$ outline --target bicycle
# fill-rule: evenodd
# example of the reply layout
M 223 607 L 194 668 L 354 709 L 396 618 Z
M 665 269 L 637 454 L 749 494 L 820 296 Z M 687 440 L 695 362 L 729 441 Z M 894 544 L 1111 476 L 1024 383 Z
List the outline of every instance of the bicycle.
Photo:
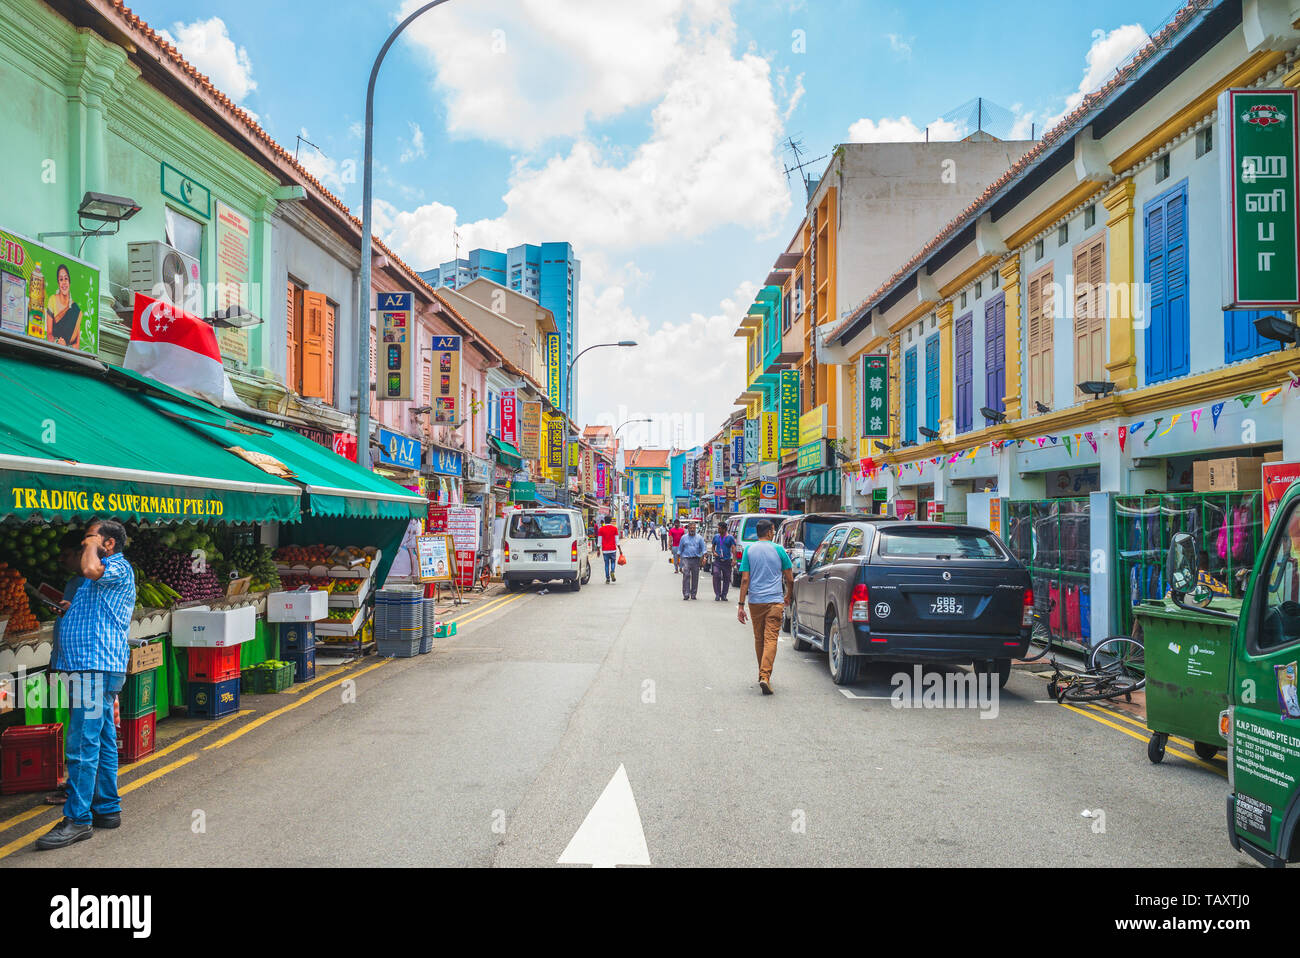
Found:
M 1052 662 L 1054 673 L 1048 685 L 1048 693 L 1059 702 L 1087 702 L 1113 699 L 1122 695 L 1128 703 L 1132 701 L 1132 694 L 1145 687 L 1144 647 L 1138 639 L 1126 636 L 1111 636 L 1098 643 L 1090 650 L 1086 672 L 1064 675 L 1054 658 Z
M 1048 598 L 1048 609 L 1044 611 L 1036 606 L 1031 629 L 1030 642 L 1026 653 L 1020 661 L 1031 662 L 1040 660 L 1052 650 L 1053 637 L 1050 626 L 1050 615 L 1055 606 L 1055 601 Z

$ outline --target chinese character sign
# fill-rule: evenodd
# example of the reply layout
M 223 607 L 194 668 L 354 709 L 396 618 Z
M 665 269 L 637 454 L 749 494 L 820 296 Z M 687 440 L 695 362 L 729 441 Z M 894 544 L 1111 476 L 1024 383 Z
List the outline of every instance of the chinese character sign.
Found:
M 782 371 L 780 377 L 780 434 L 779 443 L 782 448 L 796 448 L 799 444 L 800 398 L 801 388 L 800 371 L 787 369 Z
M 1221 94 L 1218 101 L 1220 141 L 1224 144 L 1220 161 L 1226 208 L 1221 219 L 1225 232 L 1223 244 L 1224 309 L 1271 307 L 1293 309 L 1300 305 L 1300 280 L 1296 255 L 1300 238 L 1300 213 L 1297 209 L 1297 157 L 1300 153 L 1296 121 L 1298 94 L 1294 89 L 1230 89 Z M 1186 199 L 1180 210 L 1186 229 Z M 1172 228 L 1172 213 L 1165 212 Z
M 889 423 L 889 397 L 888 354 L 882 355 L 867 355 L 862 358 L 862 369 L 860 379 L 862 390 L 862 406 L 861 437 L 888 438 L 890 434 Z

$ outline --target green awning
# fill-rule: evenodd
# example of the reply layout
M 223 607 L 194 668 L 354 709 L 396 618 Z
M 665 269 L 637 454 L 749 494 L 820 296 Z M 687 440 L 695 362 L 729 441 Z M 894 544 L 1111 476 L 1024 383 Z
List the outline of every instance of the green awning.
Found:
M 787 481 L 786 492 L 787 498 L 802 499 L 806 497 L 808 487 L 812 484 L 813 480 L 812 476 L 805 475 L 794 478 Z
M 117 386 L 95 370 L 59 367 L 0 355 L 0 495 L 4 496 L 0 516 L 82 519 L 99 515 L 132 520 L 175 521 L 219 519 L 226 522 L 298 521 L 301 491 L 295 484 L 273 476 L 206 440 L 184 424 L 166 417 L 137 392 Z
M 496 437 L 489 435 L 489 443 L 501 464 L 510 468 L 519 469 L 523 468 L 523 459 L 521 454 L 515 446 Z
M 148 397 L 148 402 L 168 415 L 183 417 L 190 427 L 226 449 L 234 447 L 270 457 L 287 467 L 309 496 L 304 511 L 312 515 L 339 518 L 421 518 L 427 514 L 428 504 L 426 499 L 388 479 L 371 472 L 295 432 L 244 419 L 199 400 L 173 393 L 178 398 Z

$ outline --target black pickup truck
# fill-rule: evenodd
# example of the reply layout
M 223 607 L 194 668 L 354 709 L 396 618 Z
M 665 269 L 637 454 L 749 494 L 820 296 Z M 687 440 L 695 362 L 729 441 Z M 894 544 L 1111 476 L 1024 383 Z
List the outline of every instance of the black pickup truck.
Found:
M 796 575 L 790 612 L 792 643 L 796 652 L 816 647 L 827 652 L 833 682 L 840 685 L 855 681 L 865 660 L 920 661 L 972 661 L 978 671 L 997 671 L 1000 685 L 1007 683 L 1012 658 L 1026 655 L 1034 608 L 1030 575 L 993 533 L 979 527 L 907 521 L 866 519 L 841 523 L 829 531 L 806 565 L 801 556 L 794 557 Z

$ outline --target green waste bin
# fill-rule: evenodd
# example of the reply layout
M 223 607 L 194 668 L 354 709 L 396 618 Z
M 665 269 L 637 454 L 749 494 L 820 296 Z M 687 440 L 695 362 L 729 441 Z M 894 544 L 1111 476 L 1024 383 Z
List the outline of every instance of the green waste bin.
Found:
M 1219 714 L 1228 707 L 1228 687 L 1235 621 L 1183 609 L 1167 601 L 1146 601 L 1133 608 L 1134 619 L 1142 626 L 1146 678 L 1147 726 L 1153 733 L 1148 744 L 1148 756 L 1154 764 L 1163 760 L 1167 738 L 1172 734 L 1193 740 L 1197 755 L 1208 760 L 1224 747 L 1219 730 Z M 1211 608 L 1236 615 L 1240 613 L 1241 600 L 1215 597 Z

